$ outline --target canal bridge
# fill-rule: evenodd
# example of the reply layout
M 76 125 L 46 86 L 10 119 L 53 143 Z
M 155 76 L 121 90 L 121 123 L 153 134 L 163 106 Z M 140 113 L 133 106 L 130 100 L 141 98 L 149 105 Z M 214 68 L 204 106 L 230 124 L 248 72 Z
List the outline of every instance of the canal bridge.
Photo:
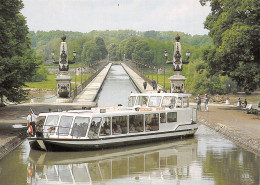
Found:
M 152 86 L 149 82 L 147 85 L 146 91 L 143 87 L 143 83 L 146 79 L 142 77 L 128 65 L 126 63 L 122 63 L 120 62 L 116 63 L 112 62 L 113 63 L 108 63 L 100 72 L 84 89 L 80 90 L 81 92 L 74 98 L 73 103 L 74 104 L 81 104 L 87 107 L 92 107 L 97 106 L 96 100 L 99 93 L 105 80 L 108 73 L 112 65 L 122 65 L 122 66 L 126 72 L 136 88 L 137 91 L 141 93 L 150 92 L 156 92 L 156 90 L 153 90 Z

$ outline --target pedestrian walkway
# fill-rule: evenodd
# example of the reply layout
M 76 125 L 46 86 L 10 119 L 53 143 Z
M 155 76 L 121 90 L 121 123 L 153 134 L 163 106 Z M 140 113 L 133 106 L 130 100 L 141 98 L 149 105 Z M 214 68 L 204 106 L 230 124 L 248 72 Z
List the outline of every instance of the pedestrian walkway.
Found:
M 139 91 L 139 92 L 144 93 L 155 93 L 156 91 L 157 90 L 153 90 L 152 86 L 148 83 L 147 84 L 146 91 L 143 86 L 144 79 L 141 77 L 125 64 L 123 63 L 121 64 L 131 79 L 132 80 Z
M 92 81 L 84 88 L 82 92 L 78 95 L 77 96 L 73 101 L 73 103 L 77 104 L 81 104 L 87 106 L 96 106 L 96 104 L 95 100 L 106 77 L 112 65 L 112 63 L 109 63 Z

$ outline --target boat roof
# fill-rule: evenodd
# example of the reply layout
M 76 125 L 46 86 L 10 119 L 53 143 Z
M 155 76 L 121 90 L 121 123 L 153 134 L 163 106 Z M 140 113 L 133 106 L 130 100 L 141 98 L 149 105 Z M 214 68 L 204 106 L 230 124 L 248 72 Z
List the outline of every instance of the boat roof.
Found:
M 86 116 L 91 117 L 99 115 L 99 116 L 102 115 L 124 115 L 124 113 L 128 115 L 135 114 L 142 114 L 152 112 L 164 111 L 169 109 L 170 110 L 169 108 L 155 107 L 139 107 L 138 110 L 135 110 L 135 108 L 125 107 L 119 106 L 115 106 L 113 107 L 99 107 L 93 108 L 90 110 L 71 110 L 59 112 L 54 112 L 42 113 L 41 112 L 39 116 L 59 115 L 76 116 L 82 115 Z
M 59 112 L 53 112 L 43 113 L 39 114 L 42 116 L 53 115 L 62 115 L 75 116 L 82 115 L 92 117 L 92 116 L 96 116 L 101 114 L 106 115 L 116 115 L 120 114 L 123 115 L 124 113 L 128 114 L 128 115 L 132 113 L 135 114 L 144 114 L 144 110 L 147 114 L 149 112 L 170 110 L 170 108 L 164 107 L 132 107 L 114 106 L 110 106 L 106 107 L 97 107 L 93 108 L 90 110 L 71 110 Z M 154 96 L 161 97 L 168 97 L 166 96 L 175 97 L 190 97 L 191 95 L 192 94 L 182 93 L 132 93 L 131 92 L 130 97 L 139 96 L 146 96 L 150 97 Z M 136 111 L 135 108 L 139 108 Z

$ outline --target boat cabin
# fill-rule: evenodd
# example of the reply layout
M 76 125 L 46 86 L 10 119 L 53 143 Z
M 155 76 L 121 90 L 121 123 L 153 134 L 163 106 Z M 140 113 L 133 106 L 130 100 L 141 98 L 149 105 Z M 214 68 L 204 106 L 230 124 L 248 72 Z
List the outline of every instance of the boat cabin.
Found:
M 38 118 L 38 133 L 37 137 L 49 138 L 76 139 L 100 139 L 110 137 L 121 137 L 135 135 L 143 135 L 155 132 L 165 132 L 177 130 L 182 127 L 181 125 L 192 124 L 196 119 L 195 115 L 190 107 L 189 109 L 189 94 L 159 93 L 157 94 L 131 94 L 129 101 L 129 107 L 115 106 L 117 107 L 101 107 L 93 108 L 90 110 L 76 110 L 64 112 L 41 113 Z
M 180 108 L 185 108 L 189 107 L 189 98 L 191 95 L 192 94 L 176 93 L 164 93 L 144 94 L 132 93 L 129 98 L 128 105 L 128 107 L 161 107 Z

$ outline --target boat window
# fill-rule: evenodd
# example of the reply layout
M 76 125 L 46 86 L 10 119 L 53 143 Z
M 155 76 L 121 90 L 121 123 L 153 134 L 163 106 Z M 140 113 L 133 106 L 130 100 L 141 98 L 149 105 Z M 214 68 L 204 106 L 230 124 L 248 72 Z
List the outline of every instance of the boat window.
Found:
M 175 107 L 175 97 L 173 96 L 165 96 L 164 98 L 163 96 L 162 107 L 171 107 L 169 106 Z
M 90 119 L 89 117 L 76 117 L 74 123 L 71 134 L 71 136 L 77 137 L 77 138 L 81 137 L 85 137 L 86 135 L 86 134 L 88 127 Z
M 48 133 L 52 135 L 55 133 L 55 129 L 56 129 L 58 123 L 59 117 L 58 115 L 50 115 L 48 116 L 47 117 L 46 121 L 43 131 L 44 133 Z
M 136 97 L 137 96 L 130 96 L 128 100 L 128 107 L 133 107 L 135 103 Z
M 176 104 L 177 109 L 178 108 L 182 108 L 182 97 L 178 97 Z
M 183 105 L 184 109 L 185 107 L 189 107 L 189 98 L 187 97 L 183 97 Z
M 104 117 L 102 122 L 100 131 L 100 135 L 103 136 L 111 135 L 111 118 L 109 117 Z
M 146 114 L 145 117 L 145 125 L 146 131 L 154 131 L 159 130 L 159 115 L 158 113 L 154 113 L 152 114 Z
M 166 123 L 166 114 L 164 113 L 160 113 L 160 123 Z
M 99 117 L 93 117 L 91 123 L 90 128 L 88 134 L 88 136 L 96 136 L 98 135 L 101 121 L 101 118 Z
M 127 133 L 127 116 L 114 116 L 112 119 L 112 125 L 113 135 L 122 134 L 123 134 Z
M 129 132 L 131 133 L 138 132 L 142 132 L 144 131 L 143 127 L 144 129 L 143 125 L 144 115 L 130 115 L 129 118 Z
M 139 106 L 146 107 L 147 106 L 148 98 L 148 96 L 139 96 L 137 97 L 137 101 L 136 105 L 141 105 Z
M 170 122 L 177 122 L 177 112 L 168 112 L 167 115 L 167 120 L 168 124 Z
M 62 135 L 65 136 L 69 134 L 70 128 L 73 120 L 73 116 L 62 116 L 60 120 L 59 126 L 58 129 L 58 135 Z
M 149 105 L 147 106 L 152 107 L 159 107 L 160 106 L 161 98 L 163 97 L 157 96 L 151 96 L 149 100 Z

